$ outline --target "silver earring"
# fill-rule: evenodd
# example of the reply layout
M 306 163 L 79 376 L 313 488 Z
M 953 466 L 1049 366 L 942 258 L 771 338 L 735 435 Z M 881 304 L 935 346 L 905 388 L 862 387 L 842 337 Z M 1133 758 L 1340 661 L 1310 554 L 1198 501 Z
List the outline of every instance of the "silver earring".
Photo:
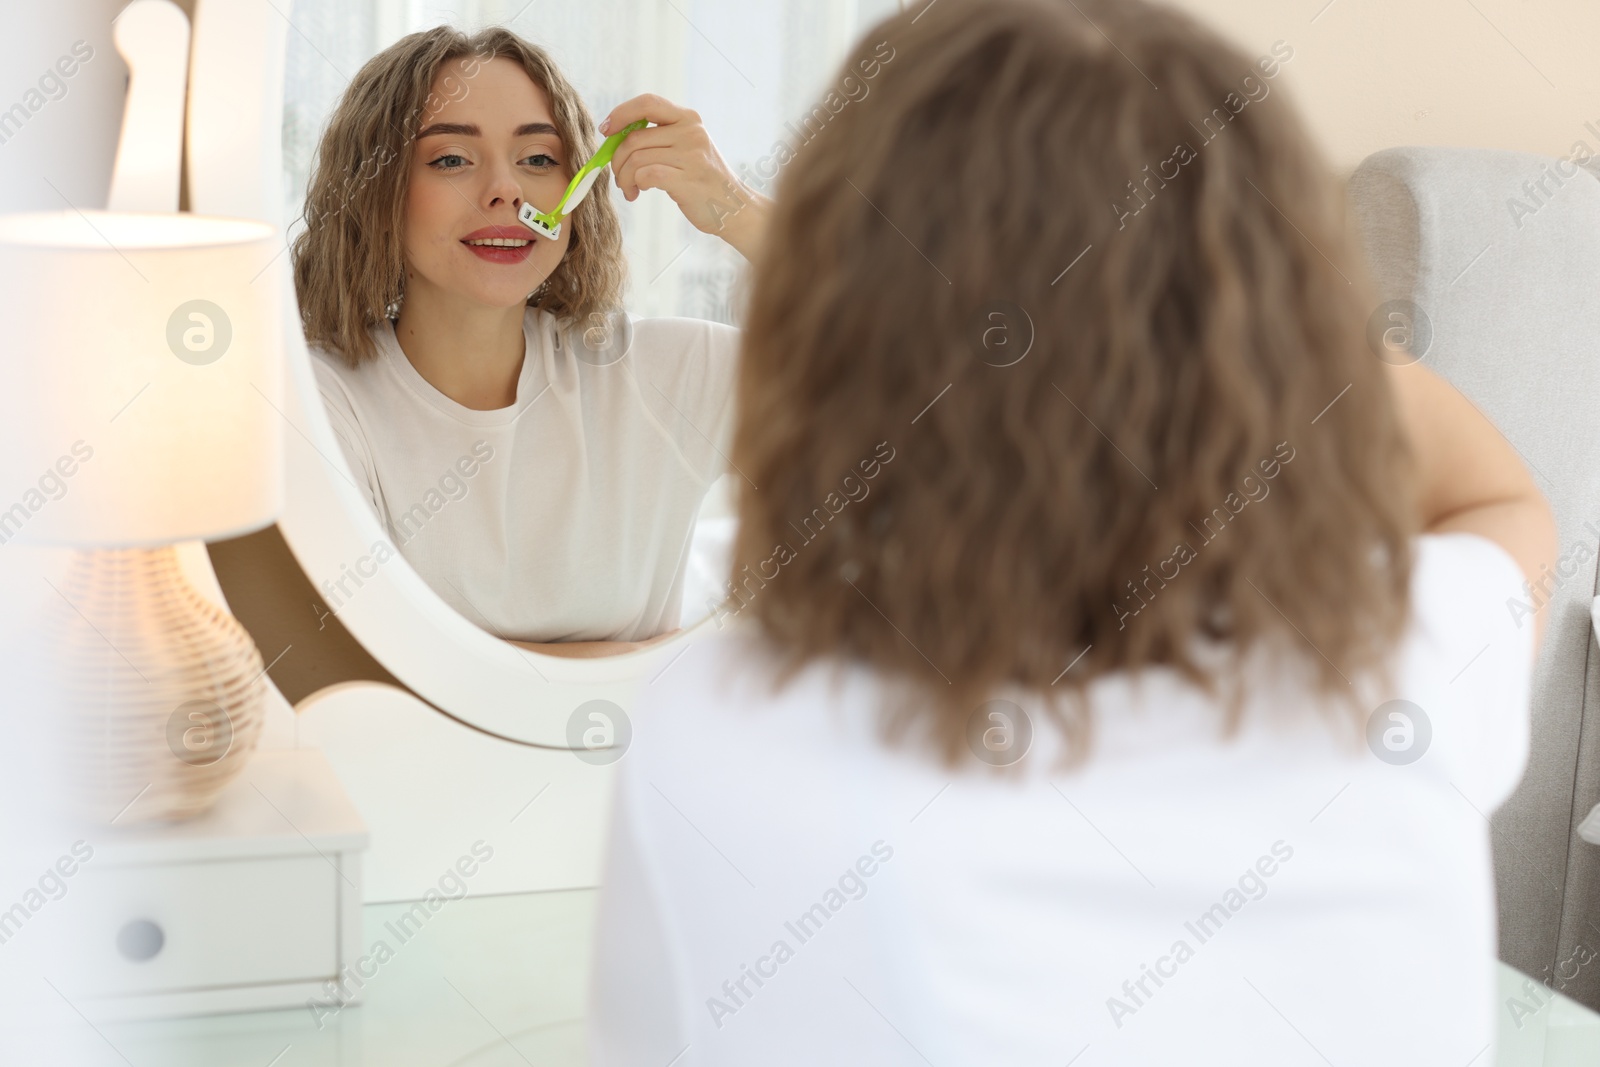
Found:
M 531 304 L 537 304 L 538 300 L 542 298 L 549 286 L 549 280 L 547 277 L 535 290 L 531 292 L 527 298 L 527 302 Z

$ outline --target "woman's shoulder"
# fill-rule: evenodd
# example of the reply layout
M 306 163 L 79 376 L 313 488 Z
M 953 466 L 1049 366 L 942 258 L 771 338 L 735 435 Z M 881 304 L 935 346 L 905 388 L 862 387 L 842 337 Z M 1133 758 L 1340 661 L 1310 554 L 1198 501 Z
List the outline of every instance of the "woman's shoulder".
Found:
M 369 333 L 377 349 L 377 356 L 358 362 L 347 357 L 343 351 L 331 343 L 307 341 L 307 346 L 314 380 L 327 406 L 351 419 L 358 419 L 358 411 L 381 401 L 374 398 L 384 388 L 376 371 L 384 350 L 382 328 L 387 322 L 369 327 Z
M 325 366 L 345 376 L 357 374 L 376 360 L 353 360 L 337 345 L 330 341 L 314 341 L 307 339 L 306 346 L 315 366 Z M 392 337 L 392 327 L 386 319 L 367 326 L 367 332 L 376 350 L 381 353 L 384 348 L 384 336 L 387 329 Z
M 1517 623 L 1514 602 L 1528 598 L 1522 568 L 1504 547 L 1480 534 L 1464 531 L 1420 534 L 1414 541 L 1412 589 L 1415 613 L 1438 617 L 1442 621 L 1488 615 L 1503 615 L 1507 622 Z
M 524 326 L 529 332 L 561 337 L 563 344 L 615 347 L 618 339 L 623 340 L 625 352 L 637 347 L 656 357 L 736 349 L 740 332 L 737 327 L 713 320 L 675 316 L 639 316 L 620 308 L 593 313 L 586 318 L 559 318 L 544 309 L 529 308 Z
M 307 348 L 315 377 L 325 390 L 333 386 L 347 391 L 360 389 L 363 383 L 372 379 L 387 347 L 386 340 L 393 337 L 392 327 L 385 319 L 368 327 L 368 334 L 374 347 L 374 356 L 360 360 L 352 358 L 330 341 L 307 341 Z
M 338 350 L 330 346 L 308 342 L 307 350 L 311 357 L 312 368 L 319 380 L 329 377 L 339 379 L 355 374 L 360 368 L 351 365 L 350 361 Z
M 740 330 L 735 326 L 711 320 L 683 317 L 631 318 L 629 348 L 638 355 L 638 366 L 662 388 L 685 403 L 710 406 L 715 412 L 725 414 L 726 401 L 732 390 L 740 342 Z
M 721 364 L 730 364 L 738 351 L 740 331 L 737 327 L 717 321 L 686 317 L 634 318 L 632 325 L 635 343 L 658 357 L 675 355 L 690 361 L 708 360 Z
M 1423 675 L 1443 671 L 1450 679 L 1466 676 L 1475 680 L 1469 699 L 1485 695 L 1497 686 L 1526 687 L 1531 681 L 1533 662 L 1534 615 L 1546 605 L 1547 593 L 1529 586 L 1518 563 L 1503 546 L 1479 534 L 1463 531 L 1421 534 L 1414 541 L 1410 612 L 1407 647 L 1413 663 Z

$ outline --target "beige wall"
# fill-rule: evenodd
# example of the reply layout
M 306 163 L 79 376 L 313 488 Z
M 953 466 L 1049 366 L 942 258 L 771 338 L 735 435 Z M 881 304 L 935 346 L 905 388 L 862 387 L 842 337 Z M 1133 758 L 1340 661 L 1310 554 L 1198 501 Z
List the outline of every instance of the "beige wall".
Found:
M 1513 149 L 1557 156 L 1567 155 L 1578 138 L 1600 155 L 1600 135 L 1584 129 L 1587 121 L 1600 128 L 1600 3 L 1595 0 L 1332 0 L 1192 0 L 1175 0 L 1176 5 L 1197 15 L 1255 57 L 1280 38 L 1295 49 L 1272 88 L 1287 90 L 1317 135 L 1332 166 L 1346 175 L 1363 157 L 1380 148 L 1405 144 L 1448 145 Z

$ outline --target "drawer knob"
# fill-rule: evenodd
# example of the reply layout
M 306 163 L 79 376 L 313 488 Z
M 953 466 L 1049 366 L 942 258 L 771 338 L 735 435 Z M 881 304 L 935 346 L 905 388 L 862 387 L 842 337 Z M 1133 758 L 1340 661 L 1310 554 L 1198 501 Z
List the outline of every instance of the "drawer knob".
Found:
M 164 932 L 158 924 L 142 919 L 129 921 L 119 930 L 116 940 L 117 948 L 121 955 L 132 961 L 140 962 L 151 959 L 159 953 L 164 945 Z

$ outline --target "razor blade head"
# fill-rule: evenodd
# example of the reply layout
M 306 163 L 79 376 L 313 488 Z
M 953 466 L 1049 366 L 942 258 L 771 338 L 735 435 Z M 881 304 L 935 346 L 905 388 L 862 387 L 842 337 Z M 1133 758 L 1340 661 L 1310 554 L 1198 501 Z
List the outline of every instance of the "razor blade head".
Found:
M 563 225 L 560 221 L 550 225 L 530 203 L 524 203 L 519 210 L 518 219 L 526 226 L 537 234 L 551 240 L 555 240 L 559 238 Z

